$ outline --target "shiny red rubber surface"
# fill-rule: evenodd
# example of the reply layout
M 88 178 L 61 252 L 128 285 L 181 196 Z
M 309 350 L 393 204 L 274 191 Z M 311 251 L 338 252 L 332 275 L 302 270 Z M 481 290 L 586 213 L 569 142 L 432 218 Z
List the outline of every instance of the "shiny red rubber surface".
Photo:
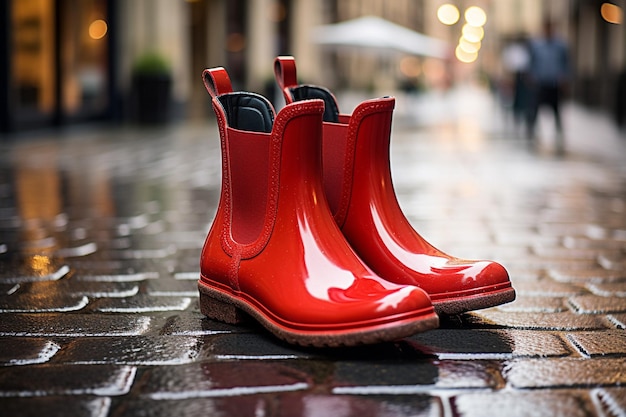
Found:
M 223 300 L 248 309 L 260 319 L 289 332 L 298 334 L 331 332 L 348 334 L 363 329 L 370 329 L 380 326 L 395 327 L 398 321 L 424 321 L 430 329 L 438 324 L 429 296 L 419 288 L 392 283 L 379 277 L 359 259 L 339 229 L 331 214 L 324 192 L 321 177 L 322 100 L 311 100 L 288 105 L 277 114 L 271 134 L 244 132 L 228 127 L 222 106 L 214 100 L 222 144 L 222 189 L 218 210 L 202 252 L 200 285 L 211 289 L 206 296 L 217 295 Z M 262 177 L 257 184 L 265 184 L 267 189 L 255 194 L 254 186 L 249 189 L 249 202 L 239 188 L 255 181 L 254 176 Z M 234 143 L 248 136 L 254 136 L 254 140 L 261 142 L 253 152 Z M 256 203 L 254 207 L 246 208 L 252 202 Z M 260 166 L 267 166 L 261 173 Z
M 391 128 L 395 98 L 381 98 L 365 101 L 359 104 L 351 115 L 340 115 L 338 123 L 325 122 L 323 144 L 324 188 L 335 219 L 349 243 L 368 266 L 385 279 L 395 283 L 419 286 L 430 295 L 438 312 L 452 314 L 500 304 L 511 301 L 516 297 L 506 269 L 496 262 L 484 260 L 464 260 L 449 255 L 434 247 L 415 231 L 403 213 L 397 200 L 392 181 L 389 156 Z M 295 63 L 292 57 L 278 57 L 275 63 L 276 77 L 287 102 L 294 102 L 292 91 L 296 79 Z

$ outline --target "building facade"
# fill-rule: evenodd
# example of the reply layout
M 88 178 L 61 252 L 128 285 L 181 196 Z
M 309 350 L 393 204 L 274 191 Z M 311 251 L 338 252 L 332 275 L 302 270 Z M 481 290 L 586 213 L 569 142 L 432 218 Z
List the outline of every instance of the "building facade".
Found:
M 167 65 L 171 78 L 172 113 L 177 117 L 200 117 L 209 111 L 206 92 L 202 86 L 201 73 L 205 67 L 226 66 L 236 88 L 247 88 L 257 91 L 267 89 L 273 73 L 273 57 L 279 54 L 297 54 L 304 77 L 320 64 L 306 34 L 312 26 L 320 24 L 325 3 L 300 0 L 4 0 L 0 5 L 0 134 L 57 126 L 65 126 L 92 120 L 121 121 L 133 120 L 133 70 L 144 55 L 159 55 Z
M 0 1 L 0 103 L 0 132 L 25 130 L 43 126 L 60 125 L 97 118 L 112 117 L 113 105 L 113 94 L 111 88 L 116 82 L 116 71 L 112 68 L 115 37 L 115 3 L 104 0 L 20 0 Z
M 436 11 L 443 3 L 452 3 L 462 11 L 473 4 L 482 7 L 488 15 L 480 58 L 472 64 L 463 64 L 450 59 L 445 65 L 454 80 L 478 73 L 498 77 L 502 74 L 501 54 L 506 43 L 516 34 L 536 35 L 543 19 L 549 18 L 558 23 L 558 31 L 570 43 L 573 66 L 572 97 L 589 105 L 618 113 L 616 91 L 626 67 L 626 32 L 623 20 L 608 20 L 600 11 L 607 2 L 623 12 L 624 0 L 433 0 L 221 0 L 4 0 L 0 5 L 0 133 L 27 131 L 40 127 L 63 126 L 95 120 L 122 122 L 133 119 L 133 69 L 145 54 L 160 55 L 167 64 L 170 77 L 174 117 L 206 117 L 210 110 L 200 76 L 205 67 L 223 66 L 228 69 L 235 87 L 274 95 L 272 72 L 273 58 L 281 53 L 297 56 L 299 78 L 333 87 L 392 91 L 405 83 L 406 76 L 424 77 L 444 64 L 418 58 L 402 61 L 402 56 L 383 62 L 375 54 L 318 47 L 311 40 L 311 31 L 317 26 L 369 15 L 375 15 L 422 33 L 455 43 L 460 35 L 460 25 L 446 26 L 437 21 Z

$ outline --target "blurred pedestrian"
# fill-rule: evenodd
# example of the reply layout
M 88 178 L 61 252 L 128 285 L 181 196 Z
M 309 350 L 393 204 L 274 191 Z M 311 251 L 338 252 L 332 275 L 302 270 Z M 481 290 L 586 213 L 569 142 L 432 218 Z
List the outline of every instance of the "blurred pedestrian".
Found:
M 506 70 L 512 75 L 513 80 L 511 103 L 511 107 L 515 124 L 517 125 L 526 121 L 528 110 L 529 97 L 527 83 L 528 72 L 530 61 L 530 55 L 528 41 L 526 35 L 520 34 L 503 50 L 502 57 L 503 64 Z
M 568 47 L 566 43 L 555 35 L 552 21 L 545 21 L 543 27 L 543 37 L 530 41 L 530 61 L 528 78 L 531 89 L 531 96 L 527 122 L 528 134 L 529 139 L 534 139 L 538 113 L 541 107 L 545 105 L 550 107 L 553 111 L 557 133 L 557 148 L 561 153 L 564 149 L 563 128 L 560 109 L 563 96 L 569 82 L 570 68 Z

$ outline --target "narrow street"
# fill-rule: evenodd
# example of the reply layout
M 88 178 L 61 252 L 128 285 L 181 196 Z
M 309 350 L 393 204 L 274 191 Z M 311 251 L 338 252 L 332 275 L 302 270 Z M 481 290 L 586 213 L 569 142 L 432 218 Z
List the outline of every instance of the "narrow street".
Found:
M 457 257 L 494 259 L 508 268 L 518 299 L 511 304 L 441 319 L 441 328 L 392 343 L 345 349 L 306 349 L 282 343 L 256 325 L 237 327 L 208 320 L 198 311 L 199 254 L 215 210 L 220 189 L 220 152 L 218 132 L 212 114 L 207 122 L 176 124 L 164 128 L 143 130 L 133 127 L 75 128 L 64 133 L 51 131 L 32 139 L 0 143 L 0 408 L 5 416 L 248 416 L 483 416 L 626 416 L 626 139 L 606 115 L 569 103 L 564 110 L 565 153 L 556 152 L 551 115 L 540 116 L 538 137 L 532 144 L 488 93 L 472 88 L 397 100 L 392 143 L 392 163 L 395 188 L 405 213 L 420 234 L 440 249 Z M 349 110 L 354 97 L 339 97 L 344 109 Z

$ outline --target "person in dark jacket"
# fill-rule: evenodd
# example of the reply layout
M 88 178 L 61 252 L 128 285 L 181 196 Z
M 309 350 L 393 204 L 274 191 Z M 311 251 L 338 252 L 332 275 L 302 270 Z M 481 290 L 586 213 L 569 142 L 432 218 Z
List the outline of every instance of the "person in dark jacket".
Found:
M 564 151 L 563 127 L 561 115 L 561 101 L 570 77 L 570 71 L 569 54 L 567 44 L 561 39 L 555 36 L 552 22 L 545 21 L 543 37 L 530 41 L 529 83 L 531 88 L 531 99 L 528 111 L 528 137 L 534 140 L 538 112 L 542 106 L 549 106 L 553 111 L 557 133 L 557 144 L 559 151 Z

